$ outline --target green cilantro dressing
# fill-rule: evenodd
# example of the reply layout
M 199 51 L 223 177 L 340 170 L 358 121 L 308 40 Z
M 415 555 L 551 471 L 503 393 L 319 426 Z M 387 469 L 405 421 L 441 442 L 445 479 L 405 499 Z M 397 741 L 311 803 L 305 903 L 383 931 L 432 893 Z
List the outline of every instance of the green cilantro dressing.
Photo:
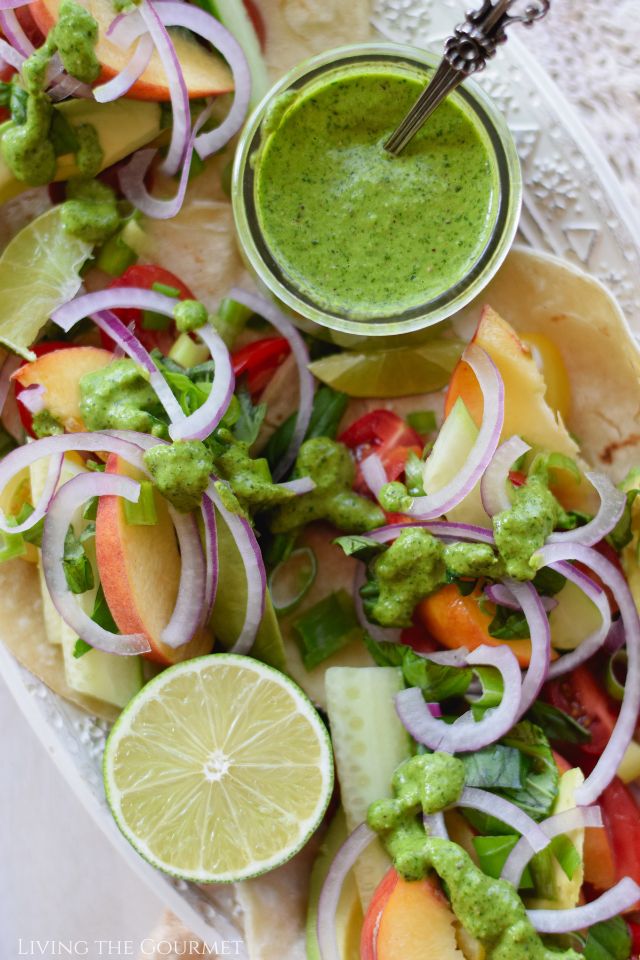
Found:
M 35 436 L 39 438 L 63 434 L 65 432 L 63 425 L 46 409 L 43 410 L 33 415 L 32 420 L 32 431 Z
M 445 101 L 397 159 L 383 149 L 384 141 L 416 99 L 424 84 L 424 77 L 398 67 L 375 64 L 347 68 L 322 80 L 300 95 L 289 92 L 276 100 L 264 122 L 262 147 L 254 158 L 256 210 L 265 242 L 279 267 L 303 295 L 327 310 L 345 312 L 355 319 L 393 315 L 422 305 L 446 291 L 468 273 L 480 257 L 490 237 L 496 214 L 497 184 L 484 134 L 464 110 L 450 99 Z
M 61 206 L 62 223 L 66 231 L 90 243 L 102 243 L 119 228 L 120 218 L 114 190 L 97 180 L 86 180 L 74 177 L 67 185 L 67 199 Z M 88 129 L 94 130 L 93 126 Z
M 252 458 L 249 454 L 249 444 L 235 440 L 230 435 L 228 447 L 215 456 L 215 472 L 222 478 L 228 481 L 241 506 L 248 513 L 282 504 L 294 499 L 296 495 L 291 491 L 273 483 L 271 474 L 267 460 L 263 458 Z
M 197 508 L 201 503 L 202 495 L 208 486 L 213 468 L 213 455 L 199 439 L 157 445 L 144 452 L 143 459 L 155 485 L 161 494 L 180 512 L 189 512 Z
M 187 299 L 179 302 L 176 306 L 174 312 L 174 318 L 177 330 L 184 333 L 194 330 L 205 325 L 208 320 L 208 312 L 205 306 L 200 301 Z
M 355 467 L 350 453 L 346 446 L 321 435 L 305 441 L 300 448 L 295 467 L 295 477 L 310 477 L 316 484 L 315 489 L 294 499 L 274 512 L 271 528 L 274 533 L 286 533 L 316 520 L 325 520 L 342 530 L 350 532 L 365 532 L 383 524 L 386 519 L 381 509 L 370 500 L 353 492 L 352 487 L 355 477 Z
M 69 74 L 82 82 L 91 83 L 99 77 L 100 67 L 94 49 L 98 36 L 98 24 L 85 8 L 71 0 L 63 0 L 60 6 L 58 21 L 50 31 L 43 45 L 26 60 L 20 73 L 27 96 L 24 116 L 18 122 L 15 118 L 3 127 L 0 148 L 3 158 L 16 179 L 34 186 L 47 184 L 55 178 L 58 154 L 69 152 L 75 152 L 79 170 L 83 176 L 94 176 L 101 167 L 102 152 L 97 131 L 89 124 L 83 124 L 73 130 L 73 150 L 60 145 L 70 135 L 68 130 L 60 131 L 65 125 L 45 91 L 47 68 L 55 53 L 59 53 L 64 68 Z
M 511 507 L 495 516 L 493 522 L 495 541 L 499 552 L 504 561 L 508 576 L 518 580 L 532 580 L 538 569 L 530 563 L 532 555 L 543 546 L 547 538 L 553 531 L 564 513 L 558 502 L 550 491 L 544 478 L 535 475 L 529 477 L 526 483 L 515 491 Z
M 466 852 L 455 843 L 427 835 L 422 820 L 422 814 L 432 814 L 456 803 L 464 786 L 465 772 L 463 763 L 455 757 L 441 753 L 416 756 L 404 762 L 396 771 L 392 779 L 393 798 L 374 802 L 369 808 L 367 820 L 371 828 L 378 832 L 398 872 L 408 881 L 425 878 L 433 869 L 444 883 L 455 915 L 466 930 L 483 944 L 488 960 L 580 960 L 580 955 L 572 950 L 561 951 L 548 949 L 537 934 L 528 918 L 525 907 L 515 888 L 508 882 L 490 878 L 477 867 Z
M 163 410 L 155 392 L 143 375 L 140 367 L 132 359 L 124 358 L 83 376 L 79 381 L 80 409 L 84 423 L 89 430 L 119 429 L 140 431 L 164 438 L 168 435 L 166 425 L 160 420 Z

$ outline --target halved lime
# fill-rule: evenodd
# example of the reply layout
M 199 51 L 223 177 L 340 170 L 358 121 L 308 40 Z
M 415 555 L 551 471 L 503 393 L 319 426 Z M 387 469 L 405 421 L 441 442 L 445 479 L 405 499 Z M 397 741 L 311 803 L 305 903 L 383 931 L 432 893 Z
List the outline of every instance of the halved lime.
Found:
M 107 799 L 119 828 L 138 852 L 154 866 L 179 877 L 203 883 L 238 881 L 267 872 L 288 860 L 301 848 L 318 825 L 326 809 L 333 787 L 332 751 L 326 727 L 304 693 L 284 675 L 252 658 L 229 654 L 215 654 L 178 664 L 151 680 L 124 710 L 108 738 L 104 760 L 104 774 Z
M 29 349 L 54 310 L 75 296 L 81 285 L 79 271 L 92 250 L 92 246 L 66 232 L 62 226 L 61 211 L 59 205 L 46 212 L 23 228 L 10 242 L 0 257 L 0 343 L 29 360 L 36 358 Z
M 439 390 L 448 383 L 452 371 L 462 352 L 463 344 L 457 340 L 435 339 L 421 345 L 358 353 L 348 351 L 327 356 L 309 364 L 309 368 L 316 378 L 332 387 L 352 397 L 373 398 L 399 397 Z

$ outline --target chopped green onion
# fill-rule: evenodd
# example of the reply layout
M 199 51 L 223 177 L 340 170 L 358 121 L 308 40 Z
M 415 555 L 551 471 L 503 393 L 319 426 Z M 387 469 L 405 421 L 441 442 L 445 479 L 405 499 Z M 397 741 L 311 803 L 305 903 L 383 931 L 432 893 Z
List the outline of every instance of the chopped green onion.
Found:
M 415 411 L 406 416 L 407 423 L 419 434 L 424 435 L 435 432 L 437 426 L 435 412 L 431 410 Z
M 0 535 L 0 563 L 10 560 L 23 555 L 26 551 L 26 544 L 24 539 L 21 534 L 9 534 L 2 532 Z
M 134 215 L 127 220 L 122 229 L 120 235 L 124 244 L 128 247 L 139 257 L 144 253 L 148 243 L 148 239 L 143 229 L 140 225 L 137 217 Z
M 288 558 L 279 563 L 269 576 L 269 587 L 274 608 L 279 614 L 284 614 L 289 612 L 297 606 L 306 594 L 315 580 L 317 572 L 317 562 L 315 554 L 309 547 L 302 547 L 293 551 Z
M 626 678 L 626 673 L 628 660 L 626 650 L 620 649 L 613 654 L 609 659 L 606 666 L 605 683 L 608 694 L 616 700 L 622 702 L 624 695 L 624 682 L 621 682 L 619 678 L 620 673 Z
M 497 707 L 501 703 L 504 690 L 504 686 L 502 676 L 499 671 L 492 667 L 477 667 L 474 671 L 482 686 L 482 693 L 480 697 L 475 699 L 467 698 L 471 704 L 472 713 L 475 719 L 480 719 L 486 709 Z
M 329 595 L 307 611 L 292 624 L 298 636 L 298 643 L 305 668 L 311 670 L 355 639 L 362 636 L 362 631 L 359 625 L 352 598 L 344 589 Z
M 174 286 L 162 283 L 162 282 L 157 281 L 151 284 L 152 291 L 160 293 L 172 298 L 177 299 L 180 297 L 180 290 Z
M 181 333 L 175 341 L 168 354 L 169 358 L 180 364 L 183 368 L 188 369 L 199 365 L 205 362 L 209 357 L 209 349 L 203 344 L 197 343 L 192 339 L 188 333 Z
M 156 510 L 154 489 L 152 484 L 148 481 L 142 481 L 141 486 L 140 496 L 137 504 L 127 500 L 123 500 L 125 521 L 129 525 L 144 525 L 148 526 L 155 525 L 158 519 Z
M 504 835 L 500 836 L 473 836 L 472 841 L 478 857 L 480 867 L 487 876 L 499 879 L 507 859 L 520 837 L 516 835 Z M 532 889 L 534 885 L 531 873 L 527 866 L 524 871 L 519 885 L 520 889 Z
M 111 237 L 102 245 L 96 259 L 95 265 L 104 272 L 115 277 L 121 276 L 127 268 L 137 262 L 138 255 L 123 239 L 122 231 Z
M 218 310 L 212 319 L 212 323 L 228 347 L 232 346 L 235 339 L 242 330 L 253 313 L 251 309 L 230 298 L 224 298 L 220 303 Z

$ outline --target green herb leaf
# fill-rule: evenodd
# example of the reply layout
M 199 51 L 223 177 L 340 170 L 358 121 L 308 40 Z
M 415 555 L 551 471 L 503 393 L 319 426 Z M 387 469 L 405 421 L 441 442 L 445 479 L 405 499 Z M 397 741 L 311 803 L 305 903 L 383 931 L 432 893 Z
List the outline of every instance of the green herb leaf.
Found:
M 538 592 L 543 595 L 550 596 L 554 596 L 562 590 L 566 583 L 566 578 L 561 574 L 549 567 L 542 567 L 536 574 L 532 582 Z
M 304 439 L 308 439 L 318 436 L 324 436 L 334 439 L 348 402 L 347 396 L 334 390 L 330 386 L 323 385 L 315 393 L 310 421 Z M 292 414 L 273 434 L 266 445 L 264 454 L 273 470 L 283 457 L 288 449 L 292 436 L 296 418 L 296 414 Z
M 69 527 L 65 540 L 64 548 L 63 567 L 67 584 L 71 592 L 75 594 L 81 594 L 94 587 L 94 579 L 91 564 L 85 552 L 81 541 L 75 533 L 72 527 Z
M 45 518 L 43 517 L 30 528 L 26 530 L 20 535 L 25 542 L 30 543 L 38 547 L 41 546 L 43 530 Z M 29 503 L 24 503 L 16 517 L 11 519 L 17 525 L 23 523 L 33 512 L 34 508 Z
M 614 528 L 606 538 L 606 539 L 616 551 L 620 551 L 632 541 L 633 537 L 632 521 L 633 517 L 633 506 L 638 495 L 640 495 L 640 489 L 635 488 L 628 491 L 626 495 L 626 504 L 624 510 L 620 519 Z
M 518 835 L 509 834 L 497 836 L 473 836 L 472 841 L 477 854 L 481 870 L 489 877 L 499 879 L 508 857 L 520 838 Z M 528 866 L 523 873 L 518 889 L 533 889 L 534 885 Z
M 406 685 L 421 688 L 426 700 L 434 703 L 464 694 L 468 688 L 472 678 L 472 669 L 447 666 L 435 663 L 416 653 L 410 646 L 382 641 L 377 641 L 365 633 L 364 642 L 374 661 L 380 666 L 401 666 Z
M 100 584 L 97 591 L 91 616 L 91 620 L 106 630 L 116 634 L 120 632 L 114 620 L 106 600 L 103 589 L 102 584 Z
M 498 639 L 509 640 L 519 638 L 526 638 L 530 637 L 530 632 L 527 620 L 523 612 L 518 611 L 514 611 L 502 606 L 496 606 L 496 611 L 488 629 L 490 636 Z
M 418 434 L 425 435 L 435 432 L 437 428 L 436 417 L 435 412 L 431 410 L 425 410 L 423 411 L 417 411 L 409 413 L 406 417 L 406 421 Z
M 550 741 L 574 744 L 585 744 L 591 742 L 592 737 L 591 732 L 570 716 L 559 709 L 542 701 L 536 701 L 528 713 L 528 718 L 542 728 Z
M 80 658 L 93 649 L 93 647 L 81 638 L 78 638 L 75 644 L 73 651 L 73 656 L 76 660 Z
M 386 545 L 365 536 L 353 535 L 337 537 L 333 543 L 341 547 L 346 556 L 353 556 L 366 562 L 374 556 L 388 548 Z
M 233 428 L 233 434 L 238 441 L 244 442 L 251 446 L 257 438 L 267 411 L 267 405 L 262 403 L 256 406 L 253 405 L 250 394 L 246 389 L 240 388 L 236 394 L 239 404 L 239 415 Z
M 307 670 L 311 670 L 352 641 L 362 636 L 362 630 L 359 624 L 351 596 L 344 589 L 331 594 L 309 609 L 293 623 L 304 665 Z
M 99 501 L 99 497 L 96 496 L 89 499 L 86 503 L 82 511 L 82 518 L 89 521 L 95 521 L 97 518 L 97 512 Z
M 465 781 L 467 786 L 485 789 L 522 789 L 525 782 L 526 766 L 522 753 L 516 748 L 497 743 L 470 754 L 465 754 L 460 757 L 465 765 Z
M 622 917 L 617 917 L 590 927 L 584 947 L 584 960 L 627 960 L 631 955 L 631 936 L 628 926 Z
M 63 113 L 54 108 L 52 112 L 50 131 L 49 138 L 53 145 L 55 154 L 57 157 L 79 152 L 79 141 L 72 125 Z

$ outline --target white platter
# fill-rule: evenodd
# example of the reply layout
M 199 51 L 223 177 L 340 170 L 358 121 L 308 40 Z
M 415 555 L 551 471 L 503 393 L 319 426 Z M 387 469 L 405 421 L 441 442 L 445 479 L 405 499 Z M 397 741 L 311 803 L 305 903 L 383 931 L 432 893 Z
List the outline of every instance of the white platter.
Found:
M 522 161 L 525 191 L 519 239 L 541 250 L 568 259 L 602 281 L 616 295 L 633 330 L 640 335 L 640 229 L 606 160 L 568 103 L 524 47 L 525 34 L 516 28 L 507 45 L 500 51 L 481 82 L 505 114 L 516 139 Z M 101 773 L 101 759 L 107 727 L 60 698 L 19 665 L 0 642 L 0 669 L 18 704 L 71 787 L 95 821 L 154 892 L 197 935 L 209 943 L 238 938 L 231 923 L 212 902 L 216 892 L 167 878 L 143 862 L 119 833 L 105 804 Z M 461 19 L 462 6 L 454 0 L 376 0 L 373 23 L 386 38 L 439 50 L 452 25 Z

